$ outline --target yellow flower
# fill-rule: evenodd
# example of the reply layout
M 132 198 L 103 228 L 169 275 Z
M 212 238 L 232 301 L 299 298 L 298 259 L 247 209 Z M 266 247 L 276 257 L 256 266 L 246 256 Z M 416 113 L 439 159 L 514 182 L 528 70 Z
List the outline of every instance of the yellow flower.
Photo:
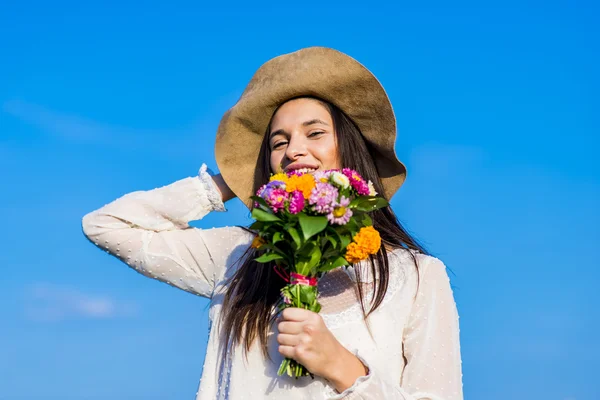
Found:
M 272 181 L 281 181 L 287 184 L 288 179 L 289 179 L 285 173 L 278 173 L 274 175 L 269 179 L 270 183 Z
M 366 259 L 370 255 L 374 255 L 379 251 L 381 244 L 381 238 L 379 232 L 371 226 L 361 228 L 359 232 L 353 238 L 354 241 L 348 245 L 345 257 L 348 262 L 353 263 Z
M 253 248 L 257 249 L 259 248 L 266 243 L 260 236 L 256 236 L 253 240 L 251 246 Z
M 305 174 L 300 176 L 294 175 L 291 176 L 286 183 L 286 191 L 290 193 L 296 190 L 301 191 L 305 199 L 308 199 L 312 190 L 315 186 L 315 181 L 314 177 L 310 174 Z

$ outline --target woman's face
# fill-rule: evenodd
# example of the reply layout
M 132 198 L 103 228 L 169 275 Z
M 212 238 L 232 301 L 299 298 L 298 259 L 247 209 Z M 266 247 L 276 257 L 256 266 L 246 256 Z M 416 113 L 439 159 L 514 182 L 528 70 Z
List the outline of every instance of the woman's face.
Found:
M 332 119 L 327 108 L 315 99 L 301 98 L 289 101 L 279 107 L 272 119 L 269 143 L 271 152 L 270 161 L 271 170 L 277 172 L 282 169 L 286 172 L 297 169 L 308 168 L 308 172 L 319 170 L 335 169 L 339 168 L 337 145 Z

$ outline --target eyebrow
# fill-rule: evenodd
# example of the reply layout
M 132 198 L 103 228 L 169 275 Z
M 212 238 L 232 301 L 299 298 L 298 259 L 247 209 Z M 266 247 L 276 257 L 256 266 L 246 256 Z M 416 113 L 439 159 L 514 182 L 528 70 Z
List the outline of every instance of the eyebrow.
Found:
M 316 119 L 309 120 L 302 123 L 302 127 L 303 125 L 304 127 L 316 124 L 322 124 L 328 126 L 329 126 L 327 123 L 319 119 L 314 118 Z M 278 130 L 271 132 L 269 136 L 270 140 L 273 136 L 286 133 L 284 129 L 278 129 Z

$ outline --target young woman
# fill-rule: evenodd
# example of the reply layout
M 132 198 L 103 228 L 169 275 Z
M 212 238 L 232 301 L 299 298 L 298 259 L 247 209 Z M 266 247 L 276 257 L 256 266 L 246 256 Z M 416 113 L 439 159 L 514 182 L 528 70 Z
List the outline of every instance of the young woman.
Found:
M 375 190 L 389 199 L 405 180 L 405 168 L 395 155 L 395 119 L 388 97 L 376 78 L 356 60 L 332 49 L 315 47 L 280 56 L 264 64 L 256 73 L 237 104 L 223 116 L 217 136 L 216 157 L 221 174 L 209 174 L 204 164 L 197 175 L 154 190 L 133 192 L 83 217 L 83 232 L 93 242 L 143 274 L 210 299 L 211 332 L 197 399 L 334 399 L 462 400 L 462 384 L 458 316 L 444 263 L 432 257 L 405 231 L 389 207 L 372 213 L 374 225 L 383 238 L 380 252 L 370 260 L 329 272 L 319 282 L 321 313 L 289 307 L 278 316 L 279 291 L 285 284 L 270 264 L 257 264 L 251 243 L 255 234 L 242 227 L 225 227 L 200 230 L 187 225 L 212 211 L 224 211 L 224 202 L 236 196 L 251 208 L 249 197 L 276 171 L 302 169 L 309 172 L 345 167 L 352 168 L 374 183 Z M 296 380 L 276 373 L 283 356 L 296 359 L 315 376 Z

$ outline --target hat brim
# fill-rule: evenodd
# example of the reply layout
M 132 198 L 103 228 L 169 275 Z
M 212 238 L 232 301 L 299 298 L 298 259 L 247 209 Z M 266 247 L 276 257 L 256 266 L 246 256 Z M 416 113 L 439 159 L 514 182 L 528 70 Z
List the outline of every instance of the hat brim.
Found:
M 322 47 L 311 47 L 273 58 L 261 66 L 254 75 L 238 102 L 223 116 L 218 129 L 215 148 L 216 161 L 224 180 L 234 193 L 250 208 L 252 204 L 250 197 L 253 193 L 254 173 L 257 166 L 259 152 L 265 132 L 275 110 L 287 100 L 301 96 L 314 96 L 335 104 L 358 126 L 369 146 L 384 188 L 384 196 L 389 200 L 403 183 L 406 176 L 406 168 L 395 155 L 396 123 L 391 103 L 383 87 L 374 75 L 359 62 L 345 54 L 333 49 Z

